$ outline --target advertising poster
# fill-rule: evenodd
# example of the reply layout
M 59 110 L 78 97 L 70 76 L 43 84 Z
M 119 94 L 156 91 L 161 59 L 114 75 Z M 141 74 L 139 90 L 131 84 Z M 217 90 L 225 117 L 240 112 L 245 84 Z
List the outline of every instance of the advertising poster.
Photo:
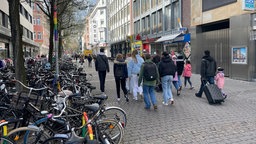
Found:
M 247 64 L 247 47 L 232 47 L 232 64 Z
M 137 42 L 133 42 L 131 46 L 132 46 L 132 52 L 135 48 L 139 53 L 141 56 L 143 49 L 142 41 L 135 41 Z

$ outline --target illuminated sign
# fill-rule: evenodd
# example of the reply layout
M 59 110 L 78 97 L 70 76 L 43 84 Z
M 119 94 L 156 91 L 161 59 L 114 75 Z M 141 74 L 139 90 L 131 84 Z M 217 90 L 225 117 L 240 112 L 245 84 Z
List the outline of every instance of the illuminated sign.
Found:
M 243 0 L 242 9 L 245 10 L 253 11 L 255 9 L 254 6 L 255 8 L 254 0 Z

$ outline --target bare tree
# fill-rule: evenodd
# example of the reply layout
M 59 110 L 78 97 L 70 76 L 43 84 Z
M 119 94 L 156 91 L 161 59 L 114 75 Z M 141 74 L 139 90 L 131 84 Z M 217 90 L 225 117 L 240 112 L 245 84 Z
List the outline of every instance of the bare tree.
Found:
M 9 4 L 9 16 L 11 28 L 11 40 L 13 47 L 13 54 L 14 58 L 13 58 L 15 69 L 15 78 L 23 82 L 24 83 L 26 82 L 26 78 L 24 62 L 24 54 L 22 48 L 22 28 L 20 24 L 20 15 L 19 11 L 20 5 L 20 1 L 18 0 L 8 0 Z M 20 90 L 23 88 L 17 84 L 17 89 Z

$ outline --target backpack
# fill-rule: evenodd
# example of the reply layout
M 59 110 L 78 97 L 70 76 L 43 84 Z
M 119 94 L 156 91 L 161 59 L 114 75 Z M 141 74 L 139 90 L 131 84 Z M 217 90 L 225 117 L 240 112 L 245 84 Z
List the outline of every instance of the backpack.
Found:
M 124 72 L 123 67 L 122 65 L 117 65 L 115 69 L 115 74 L 114 72 L 115 77 L 123 78 L 122 77 L 124 76 Z
M 152 62 L 144 62 L 144 77 L 146 81 L 153 81 L 157 79 L 157 69 L 156 65 Z

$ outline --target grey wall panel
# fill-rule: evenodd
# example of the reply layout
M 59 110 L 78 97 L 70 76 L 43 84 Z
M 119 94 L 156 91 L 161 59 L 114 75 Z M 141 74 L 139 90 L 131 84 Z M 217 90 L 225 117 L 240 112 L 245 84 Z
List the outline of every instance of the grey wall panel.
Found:
M 248 81 L 252 80 L 253 75 L 251 74 L 254 72 L 252 72 L 254 68 L 249 68 L 251 67 L 255 67 L 255 65 L 253 66 L 255 59 L 255 48 L 251 47 L 253 41 L 250 41 L 249 37 L 249 33 L 251 28 L 251 19 L 250 14 L 246 14 L 246 15 L 235 16 L 231 18 L 230 19 L 230 52 L 232 49 L 232 47 L 247 47 L 247 64 L 231 64 L 231 78 L 235 79 L 250 80 Z

